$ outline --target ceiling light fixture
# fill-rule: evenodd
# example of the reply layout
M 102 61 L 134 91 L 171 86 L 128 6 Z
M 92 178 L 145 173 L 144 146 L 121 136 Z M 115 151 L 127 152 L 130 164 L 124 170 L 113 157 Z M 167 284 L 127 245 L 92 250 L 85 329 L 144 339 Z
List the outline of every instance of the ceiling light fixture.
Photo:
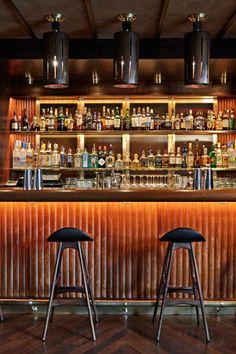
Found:
M 220 83 L 223 84 L 227 84 L 228 82 L 228 76 L 226 71 L 224 72 L 222 72 L 220 76 Z
M 187 19 L 193 23 L 193 31 L 185 34 L 185 85 L 193 87 L 200 87 L 203 85 L 209 85 L 209 67 L 210 45 L 210 36 L 208 32 L 202 31 L 202 24 L 208 16 L 204 13 L 200 13 L 198 14 L 193 14 L 188 16 Z
M 121 88 L 132 88 L 137 86 L 138 82 L 138 66 L 139 44 L 139 37 L 137 33 L 131 31 L 131 24 L 136 18 L 135 14 L 130 13 L 126 14 L 122 14 L 116 17 L 122 24 L 122 31 L 118 32 L 114 34 L 115 45 L 114 66 L 114 86 Z
M 162 77 L 161 73 L 157 73 L 155 76 L 154 80 L 155 84 L 161 84 L 162 82 Z
M 45 82 L 44 86 L 47 88 L 52 88 L 56 89 L 61 88 L 67 88 L 69 83 L 68 68 L 69 49 L 68 38 L 67 34 L 63 32 L 60 32 L 60 23 L 64 21 L 65 17 L 60 14 L 49 14 L 46 18 L 52 25 L 52 31 L 50 32 L 44 33 L 44 82 Z

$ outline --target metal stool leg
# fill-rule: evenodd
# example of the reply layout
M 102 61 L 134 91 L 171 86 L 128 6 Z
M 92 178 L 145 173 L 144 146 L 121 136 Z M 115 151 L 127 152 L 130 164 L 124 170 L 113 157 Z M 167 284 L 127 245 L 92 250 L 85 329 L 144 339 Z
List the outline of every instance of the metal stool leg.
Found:
M 84 284 L 85 291 L 87 304 L 88 311 L 90 322 L 91 329 L 92 333 L 92 337 L 95 342 L 96 340 L 96 335 L 95 333 L 93 320 L 90 303 L 88 287 L 86 273 L 84 265 L 80 242 L 77 242 L 78 246 L 79 257 L 81 268 L 82 276 Z
M 204 327 L 206 339 L 207 342 L 210 342 L 210 338 L 209 333 L 207 322 L 204 309 L 203 298 L 202 293 L 199 276 L 197 265 L 194 253 L 192 244 L 191 243 L 190 255 L 193 264 L 194 270 L 196 277 L 196 284 L 199 296 L 200 303 L 203 320 Z
M 62 255 L 63 249 L 62 250 L 60 256 L 57 272 L 55 286 L 53 300 L 55 299 L 57 295 L 57 291 L 59 279 L 61 266 L 62 259 Z M 54 314 L 55 310 L 55 307 L 52 307 L 51 310 L 50 314 L 50 318 L 49 321 L 51 322 L 53 319 Z
M 58 276 L 59 268 L 61 260 L 62 248 L 62 244 L 60 241 L 60 243 L 57 255 L 56 263 L 54 271 L 53 281 L 51 289 L 49 302 L 47 312 L 45 324 L 42 340 L 45 341 L 47 333 L 49 320 L 51 311 L 52 305 L 53 300 L 55 291 L 56 283 Z
M 192 252 L 190 251 L 192 250 L 188 249 L 190 265 L 190 270 L 191 274 L 192 282 L 193 291 L 194 299 L 197 300 L 196 285 L 196 279 L 194 269 L 194 267 L 190 253 Z M 199 310 L 198 306 L 195 306 L 196 313 L 197 319 L 197 323 L 200 324 L 199 311 Z
M 161 308 L 160 313 L 157 330 L 157 335 L 156 340 L 159 341 L 162 324 L 163 319 L 165 302 L 167 295 L 168 287 L 168 283 L 170 275 L 172 261 L 174 249 L 174 244 L 172 243 L 170 247 L 169 263 L 168 264 L 166 277 L 164 285 L 164 290 L 163 295 Z
M 164 280 L 166 276 L 166 271 L 168 266 L 170 253 L 170 244 L 168 244 L 164 261 L 164 265 L 163 266 L 161 278 L 159 286 L 157 290 L 157 296 L 154 311 L 152 319 L 153 323 L 155 320 L 159 305 L 160 298 L 163 293 Z
M 88 268 L 84 252 L 84 249 L 82 245 L 81 244 L 82 257 L 84 265 L 86 275 L 87 279 L 88 290 L 90 297 L 93 311 L 94 315 L 95 322 L 98 323 L 98 317 L 96 307 L 94 300 L 93 291 L 92 285 L 90 285 L 89 276 Z

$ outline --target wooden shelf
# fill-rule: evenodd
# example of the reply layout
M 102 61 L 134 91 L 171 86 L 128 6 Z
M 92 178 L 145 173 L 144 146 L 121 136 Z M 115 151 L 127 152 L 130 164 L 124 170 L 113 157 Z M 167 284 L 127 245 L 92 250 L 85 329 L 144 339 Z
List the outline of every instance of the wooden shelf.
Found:
M 75 171 L 79 172 L 86 171 L 96 172 L 115 171 L 128 171 L 133 172 L 133 171 L 137 172 L 141 171 L 148 172 L 169 171 L 167 172 L 184 171 L 194 171 L 195 168 L 164 168 L 166 167 L 158 168 L 144 168 L 146 167 L 140 168 L 118 168 L 120 169 L 114 168 L 77 168 L 71 167 L 73 168 L 65 167 L 60 167 L 56 168 L 50 167 L 39 167 L 44 171 Z M 236 171 L 236 167 L 234 168 L 228 168 L 220 167 L 218 168 L 212 168 L 213 171 Z M 20 168 L 10 168 L 10 171 L 23 171 L 26 169 L 22 167 L 18 167 Z M 201 167 L 201 170 L 207 169 L 207 167 Z

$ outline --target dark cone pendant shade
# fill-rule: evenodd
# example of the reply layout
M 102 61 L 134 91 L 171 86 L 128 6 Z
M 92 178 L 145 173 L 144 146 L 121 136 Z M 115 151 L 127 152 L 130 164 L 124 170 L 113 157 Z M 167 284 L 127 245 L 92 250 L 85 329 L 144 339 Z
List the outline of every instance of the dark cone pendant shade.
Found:
M 122 28 L 123 30 L 114 34 L 115 43 L 114 64 L 114 86 L 122 88 L 129 88 L 136 87 L 138 83 L 138 66 L 139 44 L 139 37 L 137 33 L 131 31 L 131 22 L 137 18 L 132 14 L 124 14 L 117 16 L 118 20 L 122 22 Z
M 66 33 L 60 32 L 60 23 L 64 20 L 64 16 L 58 14 L 47 16 L 47 20 L 52 23 L 52 31 L 44 34 L 44 86 L 47 88 L 53 88 L 55 89 L 68 87 L 69 83 L 68 68 L 69 49 L 68 41 L 68 37 Z
M 202 22 L 206 19 L 206 15 L 203 13 L 188 16 L 189 21 L 193 22 L 193 31 L 186 34 L 185 37 L 185 85 L 193 87 L 198 87 L 209 84 L 209 67 L 210 45 L 210 36 L 208 32 L 202 31 Z

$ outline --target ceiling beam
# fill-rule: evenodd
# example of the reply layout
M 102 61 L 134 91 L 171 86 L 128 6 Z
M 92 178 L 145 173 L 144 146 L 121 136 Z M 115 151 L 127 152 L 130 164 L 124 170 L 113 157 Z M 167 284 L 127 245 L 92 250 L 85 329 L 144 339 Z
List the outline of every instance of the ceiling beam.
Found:
M 217 38 L 222 38 L 228 31 L 236 19 L 236 12 L 235 10 L 224 25 L 219 31 L 216 37 Z
M 93 38 L 97 39 L 98 38 L 97 29 L 95 21 L 93 8 L 92 5 L 91 0 L 84 0 L 84 3 L 86 11 L 88 17 L 89 25 L 90 25 L 93 37 Z
M 16 6 L 13 1 L 14 0 L 7 0 L 6 2 L 8 6 L 10 6 L 13 12 L 17 15 L 24 27 L 27 32 L 30 36 L 31 38 L 36 39 L 37 39 L 37 37 L 34 32 L 33 30 L 22 14 Z
M 160 39 L 140 39 L 140 59 L 184 59 L 184 39 L 172 38 L 162 38 Z M 69 55 L 70 59 L 113 59 L 114 40 L 112 39 L 69 39 Z M 15 59 L 43 59 L 43 39 L 0 39 L 0 60 Z M 236 52 L 235 39 L 231 38 L 217 39 L 213 38 L 211 41 L 211 51 L 210 55 L 211 59 L 229 58 L 236 58 Z
M 159 38 L 161 34 L 166 17 L 168 9 L 170 2 L 170 0 L 162 0 L 161 6 L 160 15 L 158 19 L 158 25 L 156 31 L 156 38 Z

